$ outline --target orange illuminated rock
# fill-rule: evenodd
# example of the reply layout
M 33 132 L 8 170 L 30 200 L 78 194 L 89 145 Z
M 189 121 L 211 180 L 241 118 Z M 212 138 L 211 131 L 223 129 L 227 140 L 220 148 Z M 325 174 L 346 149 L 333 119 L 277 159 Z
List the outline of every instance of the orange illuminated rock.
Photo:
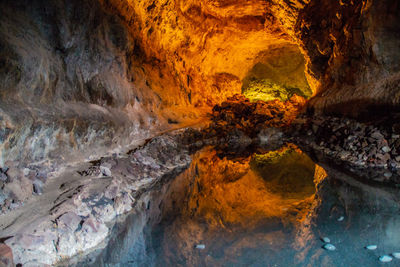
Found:
M 220 134 L 238 129 L 242 131 L 247 135 L 251 137 L 255 136 L 263 129 L 270 127 L 286 127 L 293 121 L 302 109 L 306 102 L 304 98 L 295 95 L 289 100 L 284 102 L 276 100 L 265 102 L 261 101 L 251 102 L 242 95 L 236 95 L 230 98 L 229 98 L 220 105 L 216 105 L 213 109 L 212 116 L 212 123 L 209 130 L 215 129 Z
M 284 51 L 299 53 L 294 39 L 287 34 L 271 12 L 271 4 L 261 0 L 243 1 L 187 1 L 179 0 L 166 2 L 160 1 L 110 1 L 106 5 L 121 16 L 128 22 L 131 33 L 137 41 L 136 45 L 145 60 L 143 66 L 151 82 L 151 87 L 161 97 L 164 109 L 181 109 L 181 113 L 185 113 L 183 106 L 210 107 L 235 94 L 241 93 L 243 79 L 247 77 L 255 65 L 261 63 L 265 65 L 272 60 L 271 66 L 279 63 L 279 55 Z M 286 68 L 279 73 L 283 77 L 294 70 Z M 295 63 L 291 62 L 283 63 L 297 70 L 297 58 Z M 303 71 L 299 72 L 304 82 L 304 62 L 302 62 Z M 176 112 L 176 116 L 183 115 Z

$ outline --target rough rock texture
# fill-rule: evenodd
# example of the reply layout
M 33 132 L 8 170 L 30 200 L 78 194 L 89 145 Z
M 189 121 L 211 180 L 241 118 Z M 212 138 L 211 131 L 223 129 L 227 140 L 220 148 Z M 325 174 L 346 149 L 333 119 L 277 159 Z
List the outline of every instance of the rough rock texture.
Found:
M 295 95 L 289 100 L 284 102 L 277 100 L 265 102 L 261 101 L 251 102 L 242 95 L 235 95 L 222 103 L 214 107 L 211 120 L 213 121 L 209 127 L 204 131 L 219 136 L 232 132 L 236 130 L 240 130 L 248 136 L 253 138 L 259 134 L 264 129 L 273 127 L 278 128 L 284 128 L 291 124 L 303 107 L 305 103 L 305 99 Z
M 288 35 L 284 33 L 269 10 L 270 3 L 258 0 L 244 1 L 185 1 L 181 0 L 171 1 L 104 1 L 109 8 L 129 23 L 129 27 L 137 38 L 142 49 L 156 73 L 148 73 L 154 82 L 158 75 L 163 83 L 153 82 L 152 87 L 160 95 L 164 102 L 185 106 L 206 107 L 211 106 L 222 101 L 236 93 L 240 93 L 242 81 L 257 63 L 273 60 L 271 54 L 279 55 L 286 48 L 292 52 L 295 43 Z M 172 84 L 179 85 L 174 88 L 166 88 Z M 270 53 L 268 58 L 268 51 L 275 51 Z
M 339 166 L 342 169 L 359 176 L 363 182 L 379 184 L 383 183 L 396 187 L 400 187 L 400 128 L 398 123 L 388 123 L 389 119 L 386 118 L 387 123 L 364 123 L 345 118 L 329 117 L 319 117 L 309 118 L 299 118 L 293 123 L 288 131 L 288 136 L 294 136 L 293 141 L 301 144 L 304 149 L 309 151 L 314 155 L 318 161 L 327 162 L 327 164 Z
M 246 1 L 207 0 L 197 1 L 126 1 L 107 1 L 108 7 L 128 22 L 148 58 L 159 60 L 158 65 L 160 76 L 164 76 L 164 69 L 172 73 L 180 87 L 174 93 L 180 97 L 171 99 L 170 91 L 158 86 L 153 86 L 163 100 L 180 104 L 182 99 L 197 106 L 207 103 L 212 104 L 226 97 L 238 92 L 242 81 L 255 65 L 262 63 L 262 55 L 273 53 L 278 56 L 285 53 L 273 50 L 277 47 L 292 49 L 290 44 L 297 44 L 304 55 L 307 63 L 306 75 L 310 86 L 319 95 L 312 102 L 311 106 L 319 112 L 325 112 L 358 116 L 371 113 L 371 107 L 386 112 L 399 105 L 398 89 L 399 63 L 400 6 L 396 0 L 330 1 L 300 0 Z
M 67 1 L 20 0 L 0 2 L 0 168 L 11 168 L 2 174 L 2 183 L 26 184 L 21 192 L 16 192 L 13 185 L 3 188 L 1 195 L 13 200 L 16 206 L 33 193 L 40 193 L 42 185 L 46 183 L 48 172 L 57 169 L 59 164 L 99 155 L 142 138 L 151 130 L 160 129 L 163 122 L 177 123 L 196 118 L 227 98 L 241 91 L 250 77 L 273 79 L 278 82 L 307 87 L 302 73 L 302 61 L 297 48 L 303 53 L 306 63 L 306 74 L 309 85 L 318 96 L 311 101 L 310 109 L 356 116 L 371 113 L 371 106 L 382 113 L 398 106 L 399 39 L 399 19 L 400 5 L 394 0 L 339 1 L 335 2 L 310 0 L 272 1 L 253 0 L 249 1 L 206 0 L 198 1 L 101 0 Z M 41 172 L 29 164 L 40 165 Z
M 142 71 L 133 72 L 133 54 L 138 54 L 134 41 L 130 36 L 126 27 L 118 17 L 105 11 L 96 1 L 36 1 L 1 1 L 0 9 L 0 167 L 10 169 L 1 173 L 0 190 L 0 205 L 4 204 L 5 198 L 16 205 L 31 195 L 33 191 L 39 194 L 41 185 L 46 182 L 49 172 L 56 170 L 62 164 L 97 157 L 148 136 L 149 132 L 160 127 L 161 118 L 156 118 L 158 99 L 145 85 L 145 79 Z
M 47 188 L 40 197 L 32 200 L 19 210 L 12 213 L 0 215 L 0 225 L 2 234 L 10 237 L 4 242 L 11 250 L 15 264 L 23 264 L 23 266 L 41 266 L 45 264 L 51 265 L 81 253 L 81 256 L 105 245 L 110 237 L 110 231 L 118 217 L 129 212 L 143 193 L 175 176 L 189 166 L 191 160 L 186 149 L 178 144 L 180 134 L 174 135 L 164 135 L 153 139 L 144 146 L 119 157 L 108 157 L 94 162 L 86 167 L 81 167 L 74 171 L 67 172 L 62 178 L 57 180 L 56 189 Z M 2 243 L 0 259 L 9 256 L 9 251 Z
M 356 117 L 387 112 L 399 108 L 400 53 L 398 47 L 400 43 L 400 3 L 395 0 L 330 1 L 308 0 L 255 0 L 243 1 L 221 0 L 117 0 L 32 0 L 0 1 L 0 206 L 4 212 L 18 208 L 30 197 L 41 199 L 46 193 L 46 187 L 62 182 L 48 180 L 63 166 L 90 158 L 94 159 L 165 129 L 168 124 L 185 123 L 201 116 L 231 96 L 242 91 L 247 78 L 269 79 L 298 86 L 307 86 L 302 74 L 303 64 L 299 51 L 304 55 L 307 82 L 316 96 L 310 102 L 309 111 L 342 114 Z M 248 119 L 241 116 L 242 108 L 260 106 L 263 110 L 264 104 L 238 104 L 229 112 L 230 107 L 222 107 L 216 117 L 230 120 L 232 126 L 249 130 L 255 124 L 259 125 L 278 114 L 260 115 L 254 114 Z M 53 233 L 37 239 L 30 236 L 14 236 L 22 245 L 20 252 L 27 251 L 44 240 L 54 240 Z M 370 142 L 368 146 L 382 150 L 382 158 L 376 154 L 373 158 L 388 162 L 396 156 L 392 147 Z M 114 164 L 100 165 L 84 171 L 82 175 L 111 175 Z M 79 226 L 87 230 L 99 231 L 101 238 L 105 231 L 94 218 Z M 72 213 L 59 218 L 61 227 L 76 227 L 77 217 Z M 59 248 L 67 256 L 76 252 L 65 249 L 62 241 Z M 231 138 L 250 141 L 239 133 Z M 138 176 L 141 170 L 136 166 L 130 173 Z M 341 146 L 343 157 L 349 159 L 346 148 Z M 144 158 L 145 163 L 157 168 L 152 160 Z M 42 251 L 54 249 L 48 241 Z M 277 75 L 264 74 L 265 70 L 277 71 Z M 266 133 L 266 136 L 279 136 L 279 133 Z M 351 140 L 340 143 L 354 146 Z M 257 73 L 260 65 L 274 68 L 263 68 Z
M 302 46 L 310 58 L 310 70 L 319 82 L 319 95 L 312 102 L 313 108 L 326 113 L 343 114 L 355 117 L 368 116 L 377 112 L 387 113 L 399 107 L 399 89 L 400 53 L 398 49 L 400 42 L 400 2 L 392 0 L 377 1 L 373 0 L 366 0 L 362 1 L 312 1 L 301 11 L 297 25 L 298 36 L 302 41 Z

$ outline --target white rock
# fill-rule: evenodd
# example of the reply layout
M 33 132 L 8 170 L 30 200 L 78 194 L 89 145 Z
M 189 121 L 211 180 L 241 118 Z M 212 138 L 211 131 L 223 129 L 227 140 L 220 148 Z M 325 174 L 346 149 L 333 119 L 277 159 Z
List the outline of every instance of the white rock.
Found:
M 27 168 L 25 168 L 23 169 L 23 173 L 26 177 L 30 172 L 31 170 Z
M 393 252 L 392 255 L 394 257 L 397 259 L 400 259 L 400 252 Z
M 388 146 L 384 146 L 383 148 L 382 146 L 382 151 L 386 153 L 390 152 L 391 150 Z
M 336 250 L 336 247 L 334 245 L 327 243 L 328 244 L 324 244 L 323 247 L 323 248 L 327 250 L 332 251 Z
M 340 222 L 344 220 L 344 216 L 341 216 L 336 220 Z
M 391 262 L 393 258 L 391 256 L 387 255 L 382 255 L 384 256 L 379 257 L 379 261 L 384 262 Z
M 205 249 L 205 244 L 197 244 L 195 248 L 197 249 L 201 249 L 201 250 Z
M 100 169 L 103 174 L 103 175 L 107 176 L 111 176 L 112 175 L 111 171 L 108 167 L 102 166 L 100 166 Z
M 328 237 L 324 237 L 320 239 L 322 240 L 322 241 L 326 243 L 330 243 L 330 239 Z
M 377 245 L 369 245 L 365 247 L 366 249 L 371 250 L 376 250 L 377 249 Z
M 58 228 L 63 229 L 68 229 L 72 231 L 73 233 L 77 229 L 82 219 L 82 218 L 75 213 L 73 212 L 68 212 L 66 213 L 65 213 L 56 220 Z
M 87 220 L 82 224 L 82 228 L 78 231 L 75 232 L 76 243 L 74 245 L 78 248 L 77 251 L 85 251 L 90 249 L 96 246 L 102 242 L 106 238 L 108 233 L 108 229 L 106 225 L 95 218 L 91 214 Z

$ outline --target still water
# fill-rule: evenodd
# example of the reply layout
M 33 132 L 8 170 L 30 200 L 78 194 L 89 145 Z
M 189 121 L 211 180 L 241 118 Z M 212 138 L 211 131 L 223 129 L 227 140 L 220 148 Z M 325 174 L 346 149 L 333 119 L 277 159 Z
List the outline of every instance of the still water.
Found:
M 325 164 L 321 167 L 295 146 L 290 144 L 273 151 L 259 150 L 252 153 L 226 153 L 211 147 L 205 148 L 193 155 L 193 161 L 190 168 L 148 196 L 146 207 L 131 216 L 115 229 L 115 237 L 97 260 L 95 265 L 114 266 L 381 266 L 400 266 L 400 259 L 395 258 L 389 263 L 379 263 L 379 256 L 400 251 L 400 193 L 398 189 L 366 185 Z M 333 251 L 323 249 L 323 238 L 329 238 L 331 244 L 337 248 Z M 369 245 L 378 245 L 376 250 L 364 249 Z

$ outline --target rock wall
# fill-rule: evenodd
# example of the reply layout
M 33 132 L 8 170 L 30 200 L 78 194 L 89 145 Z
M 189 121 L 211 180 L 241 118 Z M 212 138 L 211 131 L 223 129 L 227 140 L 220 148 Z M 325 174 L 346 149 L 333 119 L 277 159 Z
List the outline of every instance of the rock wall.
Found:
M 154 84 L 153 88 L 165 102 L 178 106 L 193 105 L 197 107 L 213 105 L 240 91 L 241 83 L 251 69 L 261 61 L 260 55 L 272 52 L 274 47 L 284 47 L 293 44 L 298 45 L 306 60 L 306 74 L 308 82 L 316 97 L 310 102 L 310 107 L 318 112 L 342 114 L 355 117 L 370 114 L 371 109 L 387 112 L 398 106 L 399 57 L 400 11 L 399 2 L 392 0 L 368 0 L 358 1 L 344 0 L 335 2 L 310 0 L 304 1 L 295 0 L 251 1 L 204 0 L 200 1 L 104 1 L 106 6 L 129 24 L 147 57 L 166 64 L 156 66 L 161 77 L 166 71 L 172 74 L 176 90 L 172 93 L 168 86 Z
M 184 1 L 180 0 L 172 1 L 104 1 L 104 5 L 112 12 L 119 15 L 128 23 L 133 35 L 139 40 L 141 48 L 149 60 L 149 64 L 156 59 L 157 65 L 151 66 L 158 72 L 149 74 L 153 79 L 152 87 L 161 97 L 168 106 L 179 105 L 182 109 L 186 106 L 200 108 L 208 108 L 241 91 L 242 81 L 253 66 L 262 60 L 259 55 L 270 47 L 284 46 L 294 42 L 289 35 L 285 34 L 272 16 L 268 10 L 268 3 L 259 0 L 243 1 Z M 154 76 L 162 77 L 162 84 L 156 84 Z M 175 81 L 164 80 L 169 77 Z
M 55 170 L 60 164 L 81 161 L 90 157 L 94 158 L 148 136 L 150 132 L 162 128 L 162 121 L 156 113 L 160 102 L 158 98 L 147 86 L 145 75 L 140 66 L 140 53 L 135 46 L 135 41 L 128 33 L 127 27 L 117 16 L 105 11 L 97 1 L 88 0 L 84 1 L 1 1 L 0 7 L 0 165 L 2 169 L 0 203 L 7 197 L 15 202 L 22 201 L 35 190 L 39 192 L 41 188 L 32 187 L 32 183 L 41 185 L 45 183 L 49 172 Z
M 366 117 L 379 113 L 389 113 L 399 107 L 399 87 L 400 53 L 398 48 L 400 44 L 400 5 L 398 1 L 388 0 L 378 1 L 374 0 L 354 1 L 333 1 L 311 1 L 300 13 L 296 26 L 297 35 L 302 44 L 303 50 L 307 52 L 309 59 L 309 71 L 320 82 L 317 91 L 321 92 L 311 102 L 311 106 L 319 112 L 334 114 L 342 114 L 354 117 Z

